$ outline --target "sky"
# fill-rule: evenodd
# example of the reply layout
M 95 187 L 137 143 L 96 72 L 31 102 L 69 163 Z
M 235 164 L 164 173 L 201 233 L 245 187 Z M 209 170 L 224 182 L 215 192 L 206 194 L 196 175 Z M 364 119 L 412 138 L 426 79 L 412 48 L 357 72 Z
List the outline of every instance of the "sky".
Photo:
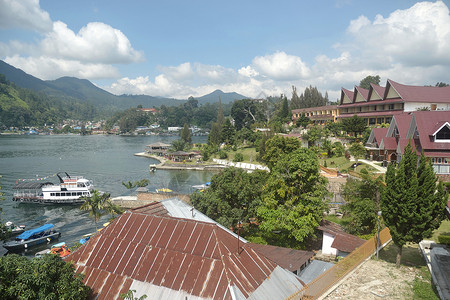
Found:
M 380 75 L 380 85 L 385 86 L 387 79 L 410 85 L 433 85 L 439 82 L 450 83 L 450 0 L 423 2 L 404 0 L 280 0 L 276 1 L 258 0 L 221 1 L 211 0 L 146 0 L 65 1 L 61 0 L 0 0 L 0 59 L 40 79 L 53 80 L 63 76 L 70 76 L 89 80 L 96 85 L 114 94 L 141 94 L 181 99 L 203 96 L 217 89 L 227 92 L 236 92 L 248 97 L 285 95 L 290 99 L 294 85 L 299 95 L 306 87 L 314 86 L 333 101 L 339 98 L 342 87 L 351 89 L 368 75 Z

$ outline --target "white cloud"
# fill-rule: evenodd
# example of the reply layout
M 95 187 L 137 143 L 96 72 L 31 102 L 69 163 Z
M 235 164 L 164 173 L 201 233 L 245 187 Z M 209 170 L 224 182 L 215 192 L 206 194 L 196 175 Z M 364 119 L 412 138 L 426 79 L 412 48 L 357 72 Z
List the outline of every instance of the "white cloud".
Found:
M 264 56 L 258 56 L 253 59 L 253 68 L 255 69 L 262 75 L 270 77 L 276 80 L 289 80 L 306 78 L 310 75 L 310 71 L 306 64 L 302 61 L 300 57 L 289 55 L 284 52 L 276 52 L 276 53 Z
M 191 65 L 191 63 L 187 62 L 179 65 L 180 66 L 159 67 L 160 71 L 175 79 L 182 80 L 191 79 L 194 75 L 194 71 Z
M 41 43 L 42 52 L 46 55 L 65 59 L 78 60 L 84 62 L 109 63 L 127 63 L 141 61 L 143 58 L 143 54 L 133 49 L 129 40 L 121 31 L 106 24 L 97 22 L 89 23 L 85 26 L 76 34 L 68 28 L 66 24 L 60 21 L 53 23 L 53 31 L 47 34 L 45 38 Z
M 353 39 L 353 46 L 360 51 L 363 58 L 368 62 L 372 60 L 383 61 L 390 65 L 392 62 L 400 63 L 406 67 L 422 66 L 426 67 L 431 65 L 450 64 L 450 17 L 448 7 L 441 1 L 435 2 L 423 2 L 417 3 L 409 9 L 395 11 L 385 18 L 378 14 L 372 22 L 362 15 L 356 20 L 351 21 L 348 31 Z
M 5 58 L 5 62 L 23 70 L 27 73 L 44 80 L 49 80 L 56 79 L 63 76 L 71 76 L 79 78 L 101 79 L 102 78 L 117 78 L 119 74 L 118 70 L 113 66 L 105 64 L 89 63 L 85 63 L 78 61 L 47 57 L 48 56 L 30 57 L 13 56 Z
M 40 8 L 39 4 L 39 0 L 0 0 L 0 29 L 21 28 L 44 32 L 52 30 L 52 22 L 48 13 Z

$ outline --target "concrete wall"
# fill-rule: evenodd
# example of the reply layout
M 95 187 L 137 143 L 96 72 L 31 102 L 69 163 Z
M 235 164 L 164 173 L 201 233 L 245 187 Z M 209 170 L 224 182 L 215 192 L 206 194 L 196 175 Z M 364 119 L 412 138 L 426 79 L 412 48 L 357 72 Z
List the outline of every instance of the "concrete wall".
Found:
M 331 247 L 332 244 L 334 240 L 335 236 L 330 234 L 326 232 L 323 232 L 322 252 L 322 254 L 329 255 L 337 255 L 337 249 Z

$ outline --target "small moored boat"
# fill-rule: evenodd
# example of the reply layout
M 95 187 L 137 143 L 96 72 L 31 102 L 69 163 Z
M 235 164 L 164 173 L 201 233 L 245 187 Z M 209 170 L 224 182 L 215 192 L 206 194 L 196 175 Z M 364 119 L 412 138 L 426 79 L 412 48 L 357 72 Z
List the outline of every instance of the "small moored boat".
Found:
M 40 227 L 26 231 L 16 237 L 14 240 L 4 243 L 3 246 L 5 248 L 9 251 L 14 252 L 22 251 L 32 247 L 43 243 L 47 243 L 60 237 L 61 233 L 56 231 L 53 229 L 54 225 L 52 224 L 46 224 Z
M 5 223 L 6 230 L 13 236 L 23 233 L 25 230 L 26 225 L 15 225 L 13 222 L 9 221 Z

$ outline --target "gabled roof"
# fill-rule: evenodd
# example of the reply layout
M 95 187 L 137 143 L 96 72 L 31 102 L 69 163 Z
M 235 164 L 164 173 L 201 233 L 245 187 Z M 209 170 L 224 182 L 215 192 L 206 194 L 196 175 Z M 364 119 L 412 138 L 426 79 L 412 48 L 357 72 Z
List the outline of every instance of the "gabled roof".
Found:
M 388 94 L 390 89 L 394 89 L 401 98 L 406 102 L 414 102 L 437 103 L 450 103 L 450 86 L 444 87 L 422 86 L 416 86 L 406 85 L 400 84 L 392 80 L 388 79 L 384 96 L 384 100 Z
M 266 298 L 274 299 L 287 297 L 302 287 L 300 280 L 292 273 L 282 268 L 243 242 L 239 244 L 238 239 L 216 224 L 184 219 L 151 215 L 127 211 L 65 259 L 75 263 L 76 271 L 85 273 L 85 283 L 92 288 L 98 299 L 120 299 L 119 295 L 130 290 L 136 290 L 135 296 L 139 297 L 145 294 L 151 298 L 158 299 L 245 299 L 251 297 L 255 299 Z
M 343 103 L 345 96 L 350 102 L 354 102 L 353 101 L 354 92 L 346 89 L 344 88 L 342 88 L 341 91 L 341 98 L 340 103 L 341 105 L 345 103 Z
M 381 141 L 385 136 L 386 138 L 386 134 L 388 130 L 388 128 L 374 128 L 373 131 L 375 139 L 375 143 L 376 142 L 378 146 L 380 145 Z
M 328 233 L 335 236 L 334 240 L 331 246 L 332 247 L 340 251 L 349 253 L 359 247 L 366 242 L 366 241 L 356 236 L 346 233 L 339 224 L 325 220 L 322 220 L 320 225 L 318 229 Z
M 368 98 L 369 90 L 358 86 L 355 86 L 355 88 L 353 98 L 353 102 L 355 103 L 358 97 L 358 95 L 361 95 L 362 99 L 363 97 L 364 102 L 367 102 Z
M 419 134 L 419 137 L 421 148 L 425 150 L 445 150 L 450 151 L 450 143 L 434 142 L 434 138 L 433 135 L 436 134 L 437 130 L 443 126 L 446 122 L 450 122 L 450 111 L 417 111 L 412 114 L 412 118 L 411 123 L 416 125 L 416 128 Z
M 391 150 L 396 150 L 397 148 L 397 141 L 395 137 L 384 137 L 381 142 L 379 146 L 380 149 Z
M 383 99 L 383 98 L 385 91 L 385 87 L 380 86 L 372 83 L 370 83 L 368 98 L 369 101 L 373 101 L 372 99 L 376 100 Z
M 292 272 L 300 269 L 304 265 L 308 263 L 314 255 L 314 252 L 310 251 L 298 250 L 287 248 L 269 245 L 263 245 L 259 244 L 249 243 L 248 245 L 252 248 L 265 256 L 275 262 L 282 267 Z

